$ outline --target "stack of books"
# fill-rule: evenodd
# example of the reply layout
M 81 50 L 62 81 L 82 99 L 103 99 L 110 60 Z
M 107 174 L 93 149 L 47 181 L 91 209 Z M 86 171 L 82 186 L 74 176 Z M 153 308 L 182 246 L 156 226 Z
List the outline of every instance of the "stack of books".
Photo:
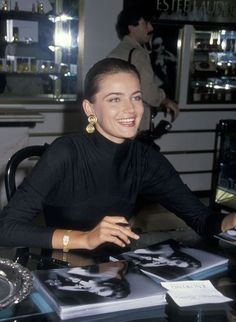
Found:
M 228 265 L 228 259 L 198 249 L 187 247 L 173 240 L 167 240 L 167 241 L 153 245 L 144 249 L 140 249 L 123 253 L 115 258 L 113 257 L 110 262 L 83 267 L 67 268 L 34 271 L 33 274 L 35 287 L 52 307 L 62 319 L 90 316 L 101 316 L 104 314 L 132 310 L 152 308 L 161 308 L 165 307 L 166 301 L 166 290 L 161 286 L 160 281 L 167 280 L 202 279 L 206 278 L 226 270 Z
M 194 279 L 205 279 L 217 274 L 224 272 L 228 267 L 228 259 L 218 255 L 192 247 L 188 247 L 177 241 L 170 239 L 166 241 L 152 245 L 144 249 L 140 249 L 123 253 L 115 258 L 111 256 L 110 260 L 116 260 L 121 259 L 130 261 L 138 267 L 141 271 L 149 276 L 157 282 L 164 281 L 172 281 Z
M 166 304 L 165 296 L 166 291 L 162 286 L 155 283 L 134 266 L 131 262 L 121 261 L 116 261 L 83 267 L 43 270 L 33 272 L 35 288 L 39 291 L 60 317 L 62 319 L 87 316 L 142 308 L 155 307 L 160 307 Z

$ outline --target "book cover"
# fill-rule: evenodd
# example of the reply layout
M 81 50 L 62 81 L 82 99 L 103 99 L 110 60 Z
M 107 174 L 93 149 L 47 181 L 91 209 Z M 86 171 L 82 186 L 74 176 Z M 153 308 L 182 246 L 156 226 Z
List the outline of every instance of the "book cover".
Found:
M 201 279 L 209 277 L 227 270 L 228 264 L 228 259 L 199 249 L 184 246 L 184 245 L 174 240 L 169 240 L 155 244 L 143 249 L 139 249 L 123 253 L 112 260 L 121 259 L 133 262 L 143 273 L 148 275 L 155 280 L 160 281 L 192 279 Z
M 166 291 L 162 286 L 155 283 L 130 262 L 122 261 L 103 263 L 84 267 L 66 268 L 34 271 L 33 274 L 35 287 L 44 297 L 62 319 L 86 316 L 97 315 L 112 312 L 130 310 L 139 308 L 163 306 L 166 303 L 165 298 Z
M 236 228 L 231 228 L 233 229 L 230 229 L 217 235 L 215 235 L 215 237 L 225 242 L 235 246 L 236 244 Z

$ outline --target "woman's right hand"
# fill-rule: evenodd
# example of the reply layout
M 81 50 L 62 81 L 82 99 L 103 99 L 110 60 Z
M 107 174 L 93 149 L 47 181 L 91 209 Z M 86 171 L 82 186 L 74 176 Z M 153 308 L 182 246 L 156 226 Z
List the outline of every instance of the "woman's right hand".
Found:
M 130 244 L 130 239 L 135 239 L 135 240 L 139 239 L 139 236 L 133 232 L 130 228 L 129 224 L 125 217 L 121 216 L 105 216 L 101 221 L 95 228 L 90 231 L 84 233 L 85 243 L 87 249 L 91 250 L 106 242 L 112 243 L 120 247 L 124 247 Z
M 125 217 L 121 216 L 106 216 L 91 230 L 86 232 L 74 230 L 70 231 L 68 249 L 86 249 L 90 250 L 94 249 L 100 245 L 107 242 L 112 243 L 120 247 L 124 247 L 130 243 L 130 239 L 139 239 L 139 236 L 133 232 L 130 228 L 129 224 Z M 64 236 L 67 231 L 62 229 L 58 229 L 54 231 L 52 242 L 52 249 L 62 249 L 63 247 L 62 241 Z

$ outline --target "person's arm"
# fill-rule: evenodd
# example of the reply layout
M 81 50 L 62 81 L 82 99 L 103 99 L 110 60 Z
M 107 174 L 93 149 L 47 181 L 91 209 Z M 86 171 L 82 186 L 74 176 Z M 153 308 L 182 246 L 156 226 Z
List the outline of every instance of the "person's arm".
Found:
M 178 104 L 174 101 L 166 97 L 161 103 L 161 107 L 162 107 L 165 115 L 167 113 L 171 115 L 171 122 L 175 121 L 179 114 L 179 108 Z
M 68 175 L 66 171 L 68 168 L 67 163 L 68 157 L 71 153 L 70 144 L 66 139 L 58 141 L 48 148 L 35 167 L 28 178 L 21 184 L 8 204 L 3 210 L 0 215 L 0 246 L 7 246 L 38 247 L 61 249 L 63 248 L 63 238 L 66 233 L 67 229 L 57 229 L 56 224 L 56 214 L 50 214 L 54 216 L 55 227 L 48 227 L 34 223 L 34 219 L 38 214 L 43 213 L 44 207 L 49 194 L 58 186 L 64 183 L 62 178 Z M 119 246 L 123 246 L 129 244 L 130 237 L 136 239 L 139 237 L 130 230 L 127 220 L 123 217 L 111 217 L 107 216 L 92 230 L 85 232 L 75 230 L 71 232 L 69 247 L 74 249 L 79 248 L 88 249 L 92 249 L 105 242 L 110 242 Z M 122 223 L 127 226 L 121 226 Z
M 152 200 L 156 200 L 171 212 L 175 214 L 179 217 L 189 226 L 202 236 L 207 237 L 220 233 L 223 229 L 232 225 L 235 219 L 225 220 L 225 214 L 216 213 L 202 203 L 200 201 L 181 180 L 177 172 L 164 156 L 159 152 L 151 148 L 149 152 L 146 156 L 146 167 L 142 185 L 142 195 Z
M 130 239 L 137 239 L 140 237 L 131 231 L 128 222 L 124 217 L 120 216 L 106 216 L 94 229 L 85 232 L 73 230 L 69 232 L 69 238 L 68 249 L 82 249 L 93 250 L 98 246 L 106 242 L 112 243 L 120 247 L 124 247 L 130 244 Z M 53 235 L 52 242 L 52 248 L 57 249 L 63 249 L 63 237 L 68 231 L 56 229 Z
M 166 97 L 164 90 L 158 87 L 155 82 L 154 77 L 154 73 L 152 68 L 150 59 L 148 53 L 140 49 L 136 49 L 133 53 L 132 58 L 132 62 L 140 73 L 141 80 L 142 96 L 145 103 L 150 106 L 156 107 L 158 111 L 163 111 L 163 107 L 165 112 L 170 113 L 173 121 L 178 117 L 179 113 L 179 109 L 177 104 L 173 101 Z

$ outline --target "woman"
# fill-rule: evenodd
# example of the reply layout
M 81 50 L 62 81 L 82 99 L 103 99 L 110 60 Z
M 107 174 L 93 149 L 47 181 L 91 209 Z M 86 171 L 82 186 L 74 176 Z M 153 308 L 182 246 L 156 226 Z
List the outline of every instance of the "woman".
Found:
M 128 271 L 128 262 L 122 261 L 118 261 L 116 262 L 102 263 L 95 265 L 84 267 L 77 267 L 66 270 L 58 270 L 44 271 L 40 276 L 50 288 L 53 288 L 59 298 L 61 297 L 65 300 L 68 301 L 74 300 L 76 304 L 78 301 L 78 297 L 74 296 L 73 292 L 80 293 L 80 301 L 83 296 L 83 292 L 90 293 L 98 296 L 118 299 L 127 297 L 130 293 L 130 289 L 129 284 L 125 277 L 126 272 Z M 84 299 L 88 298 L 88 294 L 84 294 Z M 64 295 L 66 290 L 66 296 Z M 68 303 L 71 305 L 74 303 Z
M 30 175 L 21 185 L 0 216 L 0 246 L 23 246 L 62 249 L 66 252 L 70 249 L 81 249 L 92 250 L 105 243 L 123 247 L 127 246 L 132 240 L 140 238 L 130 228 L 128 224 L 129 219 L 135 214 L 135 206 L 140 196 L 157 201 L 181 218 L 201 235 L 208 236 L 221 232 L 236 225 L 235 213 L 227 216 L 214 213 L 199 201 L 182 182 L 175 170 L 163 156 L 152 146 L 148 146 L 134 139 L 143 114 L 143 106 L 139 75 L 135 67 L 122 60 L 113 58 L 106 58 L 93 66 L 88 73 L 85 80 L 84 98 L 82 105 L 89 122 L 87 133 L 62 137 L 56 140 L 46 151 Z M 41 227 L 33 223 L 33 218 L 42 211 L 45 215 L 47 227 Z

